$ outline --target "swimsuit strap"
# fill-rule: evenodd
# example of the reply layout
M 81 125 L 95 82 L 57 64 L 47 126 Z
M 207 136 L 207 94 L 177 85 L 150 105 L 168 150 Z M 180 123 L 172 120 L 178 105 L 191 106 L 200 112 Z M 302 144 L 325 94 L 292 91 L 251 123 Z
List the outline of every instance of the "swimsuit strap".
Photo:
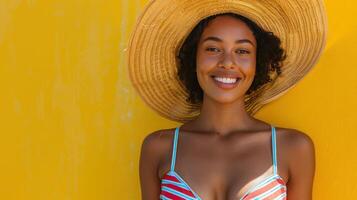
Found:
M 272 152 L 273 166 L 273 170 L 274 174 L 277 174 L 277 161 L 276 150 L 277 152 L 276 148 L 277 150 L 276 143 L 276 131 L 274 126 L 272 125 L 271 124 L 272 132 Z
M 179 127 L 178 126 L 175 130 L 173 145 L 172 153 L 171 166 L 171 171 L 174 171 L 176 158 L 177 143 L 179 131 Z
M 276 132 L 275 127 L 271 125 L 272 131 L 272 152 L 273 166 L 273 170 L 274 174 L 277 174 L 277 158 L 276 154 L 277 149 L 276 144 Z M 178 126 L 175 130 L 174 137 L 172 153 L 171 166 L 171 171 L 174 171 L 176 158 L 177 144 L 178 140 L 179 128 Z

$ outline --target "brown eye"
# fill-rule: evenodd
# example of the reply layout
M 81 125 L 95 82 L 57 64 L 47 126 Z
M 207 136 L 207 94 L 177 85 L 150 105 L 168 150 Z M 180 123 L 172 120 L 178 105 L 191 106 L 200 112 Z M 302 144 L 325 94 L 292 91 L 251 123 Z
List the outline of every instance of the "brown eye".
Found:
M 250 54 L 250 51 L 249 51 L 242 49 L 238 49 L 236 52 L 240 54 Z
M 216 52 L 220 52 L 221 51 L 217 48 L 213 47 L 210 47 L 206 48 L 206 51 Z

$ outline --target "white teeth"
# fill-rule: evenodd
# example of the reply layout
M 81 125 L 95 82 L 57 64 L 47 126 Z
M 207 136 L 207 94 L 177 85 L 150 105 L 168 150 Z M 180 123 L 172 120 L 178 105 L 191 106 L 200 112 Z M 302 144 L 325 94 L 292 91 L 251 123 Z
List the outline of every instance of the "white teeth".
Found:
M 225 83 L 235 83 L 237 80 L 237 78 L 232 78 L 218 77 L 214 77 L 214 79 L 220 82 Z

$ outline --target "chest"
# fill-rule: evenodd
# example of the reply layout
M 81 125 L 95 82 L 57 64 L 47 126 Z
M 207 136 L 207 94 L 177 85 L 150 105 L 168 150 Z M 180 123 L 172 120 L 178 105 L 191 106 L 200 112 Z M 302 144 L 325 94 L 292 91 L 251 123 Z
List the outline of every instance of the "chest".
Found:
M 174 170 L 176 175 L 185 184 L 201 198 L 205 200 L 214 199 L 240 199 L 256 186 L 272 177 L 273 173 L 272 151 L 269 139 L 265 142 L 249 140 L 249 138 L 245 140 L 222 142 L 218 143 L 213 141 L 207 140 L 196 141 L 192 140 L 186 140 L 182 139 L 177 145 Z M 168 155 L 163 161 L 159 171 L 160 179 L 164 176 L 170 168 L 172 157 Z M 287 174 L 287 171 L 281 174 Z
M 183 156 L 177 158 L 175 168 L 174 170 L 179 179 L 180 179 L 192 190 L 198 194 L 201 198 L 206 200 L 213 199 L 240 199 L 251 188 L 272 175 L 273 173 L 273 166 L 269 159 L 264 158 L 263 156 L 261 160 L 256 160 L 246 155 L 242 155 L 241 158 L 219 157 L 197 157 L 191 154 L 190 156 L 184 158 Z M 167 173 L 160 169 L 160 173 L 162 177 Z M 164 168 L 169 170 L 170 166 L 169 161 Z

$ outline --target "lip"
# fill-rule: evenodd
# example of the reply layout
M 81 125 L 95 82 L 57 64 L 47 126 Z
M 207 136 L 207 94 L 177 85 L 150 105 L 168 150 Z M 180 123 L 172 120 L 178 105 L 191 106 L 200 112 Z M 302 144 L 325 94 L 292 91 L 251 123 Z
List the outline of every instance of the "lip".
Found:
M 220 70 L 216 71 L 209 75 L 212 77 L 218 77 L 233 78 L 242 78 L 241 74 L 238 73 L 234 71 L 223 71 Z
M 223 83 L 218 81 L 213 78 L 216 76 L 211 76 L 211 77 L 213 81 L 219 88 L 226 89 L 232 89 L 236 87 L 239 83 L 241 80 L 241 78 L 239 77 L 234 77 L 224 76 L 227 78 L 237 78 L 237 81 L 234 83 Z

